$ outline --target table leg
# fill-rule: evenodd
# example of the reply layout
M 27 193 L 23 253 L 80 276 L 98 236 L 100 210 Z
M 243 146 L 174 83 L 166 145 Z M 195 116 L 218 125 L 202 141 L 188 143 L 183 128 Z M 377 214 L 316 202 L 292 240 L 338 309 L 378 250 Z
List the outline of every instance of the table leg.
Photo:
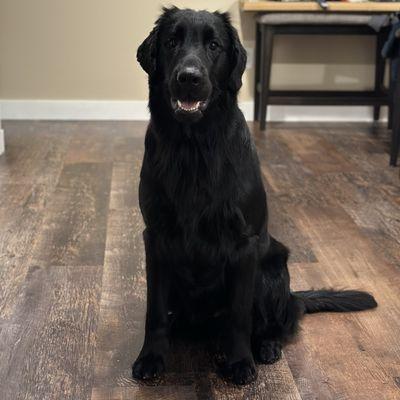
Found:
M 396 76 L 394 86 L 394 90 L 392 100 L 393 101 L 392 108 L 393 117 L 392 118 L 392 125 L 393 123 L 392 132 L 391 150 L 390 159 L 390 166 L 396 166 L 399 152 L 400 148 L 400 58 L 392 61 L 396 64 Z
M 266 125 L 267 107 L 268 101 L 268 97 L 270 89 L 270 78 L 272 62 L 273 48 L 273 40 L 274 32 L 272 27 L 266 26 L 262 26 L 261 41 L 261 66 L 260 64 L 261 72 L 260 86 L 261 96 L 261 101 L 260 108 L 261 106 L 260 119 L 260 129 L 265 131 Z

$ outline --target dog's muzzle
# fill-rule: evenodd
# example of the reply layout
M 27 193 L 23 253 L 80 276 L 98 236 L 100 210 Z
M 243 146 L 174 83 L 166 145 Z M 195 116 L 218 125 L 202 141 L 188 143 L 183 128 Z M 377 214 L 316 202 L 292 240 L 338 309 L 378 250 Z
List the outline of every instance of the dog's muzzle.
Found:
M 185 66 L 180 68 L 173 74 L 174 78 L 170 84 L 171 98 L 171 104 L 175 117 L 182 122 L 190 123 L 198 121 L 202 116 L 208 105 L 209 99 L 211 92 L 211 84 L 206 74 L 199 68 L 195 66 Z

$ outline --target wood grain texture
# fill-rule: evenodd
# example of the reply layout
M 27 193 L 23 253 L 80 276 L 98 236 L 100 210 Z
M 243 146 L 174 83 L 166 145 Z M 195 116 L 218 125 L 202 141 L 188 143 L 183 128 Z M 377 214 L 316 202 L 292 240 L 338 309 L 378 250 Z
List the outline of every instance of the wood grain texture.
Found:
M 285 358 L 284 358 L 273 365 L 259 367 L 258 378 L 257 382 L 242 388 L 225 383 L 218 379 L 213 386 L 213 394 L 215 399 L 225 400 L 238 399 L 283 400 L 302 400 L 297 387 Z
M 7 144 L 7 151 L 0 159 L 0 306 L 0 319 L 7 319 L 12 315 L 20 290 L 29 267 L 29 262 L 44 215 L 47 203 L 55 189 L 63 164 L 64 157 L 68 147 L 70 139 L 68 135 L 63 135 L 65 130 L 54 124 L 42 122 L 30 122 L 20 121 L 12 124 L 8 127 Z
M 45 189 L 51 189 L 57 181 L 60 170 L 63 165 L 64 158 L 69 145 L 71 128 L 70 124 L 55 124 L 50 122 L 30 121 L 19 121 L 7 126 L 8 131 L 5 139 L 6 141 L 7 150 L 0 159 L 0 184 L 9 183 L 13 184 L 18 183 L 31 184 L 36 183 L 45 185 Z
M 308 1 L 302 2 L 291 2 L 283 3 L 272 1 L 260 0 L 262 1 L 241 1 L 241 9 L 244 11 L 269 12 L 276 12 L 280 11 L 289 12 L 301 11 L 314 12 L 322 12 L 321 8 L 317 3 Z M 328 1 L 329 7 L 329 11 L 338 12 L 382 13 L 400 12 L 400 5 L 393 2 L 368 2 L 352 3 Z
M 139 386 L 135 387 L 118 387 L 110 389 L 100 390 L 95 388 L 92 395 L 92 400 L 146 400 L 150 399 L 155 400 L 196 400 L 196 396 L 192 387 L 163 386 L 159 387 L 143 386 Z
M 175 343 L 167 363 L 167 375 L 153 384 L 144 384 L 131 380 L 130 368 L 141 347 L 143 338 L 146 292 L 144 249 L 142 239 L 143 224 L 138 205 L 138 182 L 143 150 L 144 122 L 5 122 L 8 144 L 6 157 L 0 157 L 0 399 L 56 399 L 93 400 L 114 399 L 231 400 L 236 399 L 371 400 L 400 398 L 400 347 L 398 340 L 400 329 L 400 224 L 400 183 L 397 169 L 387 167 L 389 137 L 384 129 L 360 124 L 271 124 L 267 136 L 252 127 L 265 183 L 268 191 L 271 232 L 291 248 L 290 268 L 293 288 L 298 290 L 330 286 L 366 289 L 374 293 L 379 303 L 377 310 L 360 313 L 311 315 L 302 321 L 299 337 L 285 349 L 283 359 L 273 366 L 259 366 L 259 378 L 254 384 L 240 388 L 225 383 L 216 375 L 213 357 L 199 344 Z
M 2 360 L 0 364 L 0 392 L 4 400 L 40 399 L 86 399 L 91 388 L 92 362 L 95 340 L 97 312 L 101 283 L 101 268 L 97 266 L 73 267 L 63 267 L 53 266 L 49 267 L 31 266 L 26 276 L 22 293 L 16 312 L 10 319 L 1 321 L 0 342 L 0 352 Z
M 20 287 L 27 271 L 29 258 L 33 250 L 35 238 L 40 227 L 43 216 L 43 210 L 45 202 L 45 198 L 44 194 L 45 190 L 42 186 L 38 186 L 26 184 L 4 184 L 0 186 L 0 193 L 2 201 L 0 205 L 0 314 L 0 318 L 7 318 L 12 314 L 12 310 Z
M 111 163 L 77 163 L 64 165 L 55 191 L 47 206 L 46 215 L 44 219 L 42 230 L 37 239 L 35 255 L 33 262 L 39 265 L 103 265 L 106 236 L 106 225 L 108 209 L 111 172 Z
M 131 386 L 135 383 L 131 382 L 130 369 L 133 357 L 139 352 L 143 334 L 143 323 L 145 310 L 146 290 L 144 250 L 142 239 L 143 224 L 138 205 L 137 192 L 138 188 L 139 162 L 134 165 L 130 163 L 115 163 L 113 169 L 107 232 L 107 238 L 103 274 L 98 333 L 98 344 L 96 352 L 95 371 L 95 380 L 96 396 L 101 395 L 101 388 L 111 388 L 121 386 Z

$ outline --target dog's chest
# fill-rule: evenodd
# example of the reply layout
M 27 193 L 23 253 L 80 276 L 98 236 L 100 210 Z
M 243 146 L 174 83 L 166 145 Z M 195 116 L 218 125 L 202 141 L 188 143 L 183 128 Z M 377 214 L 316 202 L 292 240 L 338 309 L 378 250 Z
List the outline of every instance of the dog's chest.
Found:
M 186 261 L 209 265 L 217 260 L 219 264 L 225 262 L 228 256 L 234 252 L 233 246 L 246 234 L 246 224 L 238 203 L 239 184 L 233 167 L 224 153 L 200 150 L 192 147 L 189 151 L 177 150 L 174 158 L 168 151 L 162 158 L 168 167 L 162 169 L 160 176 L 160 181 L 163 188 L 163 196 L 159 197 L 163 209 L 171 211 L 159 215 L 159 220 L 163 226 L 167 228 L 167 233 L 173 232 L 179 243 L 179 249 L 185 255 Z M 201 274 L 193 273 L 197 280 L 201 279 Z M 203 279 L 207 279 L 207 272 Z M 201 272 L 205 268 L 199 268 Z
M 195 140 L 194 138 L 191 140 L 183 140 L 177 143 L 170 141 L 160 144 L 156 148 L 155 155 L 153 163 L 155 168 L 155 172 L 163 186 L 166 194 L 171 201 L 180 207 L 187 205 L 191 207 L 194 205 L 200 207 L 204 205 L 217 195 L 220 194 L 223 187 L 229 184 L 231 176 L 230 170 L 232 170 L 224 147 L 220 144 L 208 141 L 204 138 Z

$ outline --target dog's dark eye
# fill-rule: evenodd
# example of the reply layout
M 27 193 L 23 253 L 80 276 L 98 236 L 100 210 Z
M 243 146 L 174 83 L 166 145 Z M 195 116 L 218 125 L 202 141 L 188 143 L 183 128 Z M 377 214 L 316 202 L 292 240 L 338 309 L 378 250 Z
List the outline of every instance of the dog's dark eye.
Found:
M 167 42 L 167 47 L 171 49 L 175 48 L 177 45 L 177 40 L 174 38 L 170 38 Z
M 209 44 L 209 48 L 212 50 L 216 50 L 218 48 L 219 44 L 215 41 L 211 41 Z

